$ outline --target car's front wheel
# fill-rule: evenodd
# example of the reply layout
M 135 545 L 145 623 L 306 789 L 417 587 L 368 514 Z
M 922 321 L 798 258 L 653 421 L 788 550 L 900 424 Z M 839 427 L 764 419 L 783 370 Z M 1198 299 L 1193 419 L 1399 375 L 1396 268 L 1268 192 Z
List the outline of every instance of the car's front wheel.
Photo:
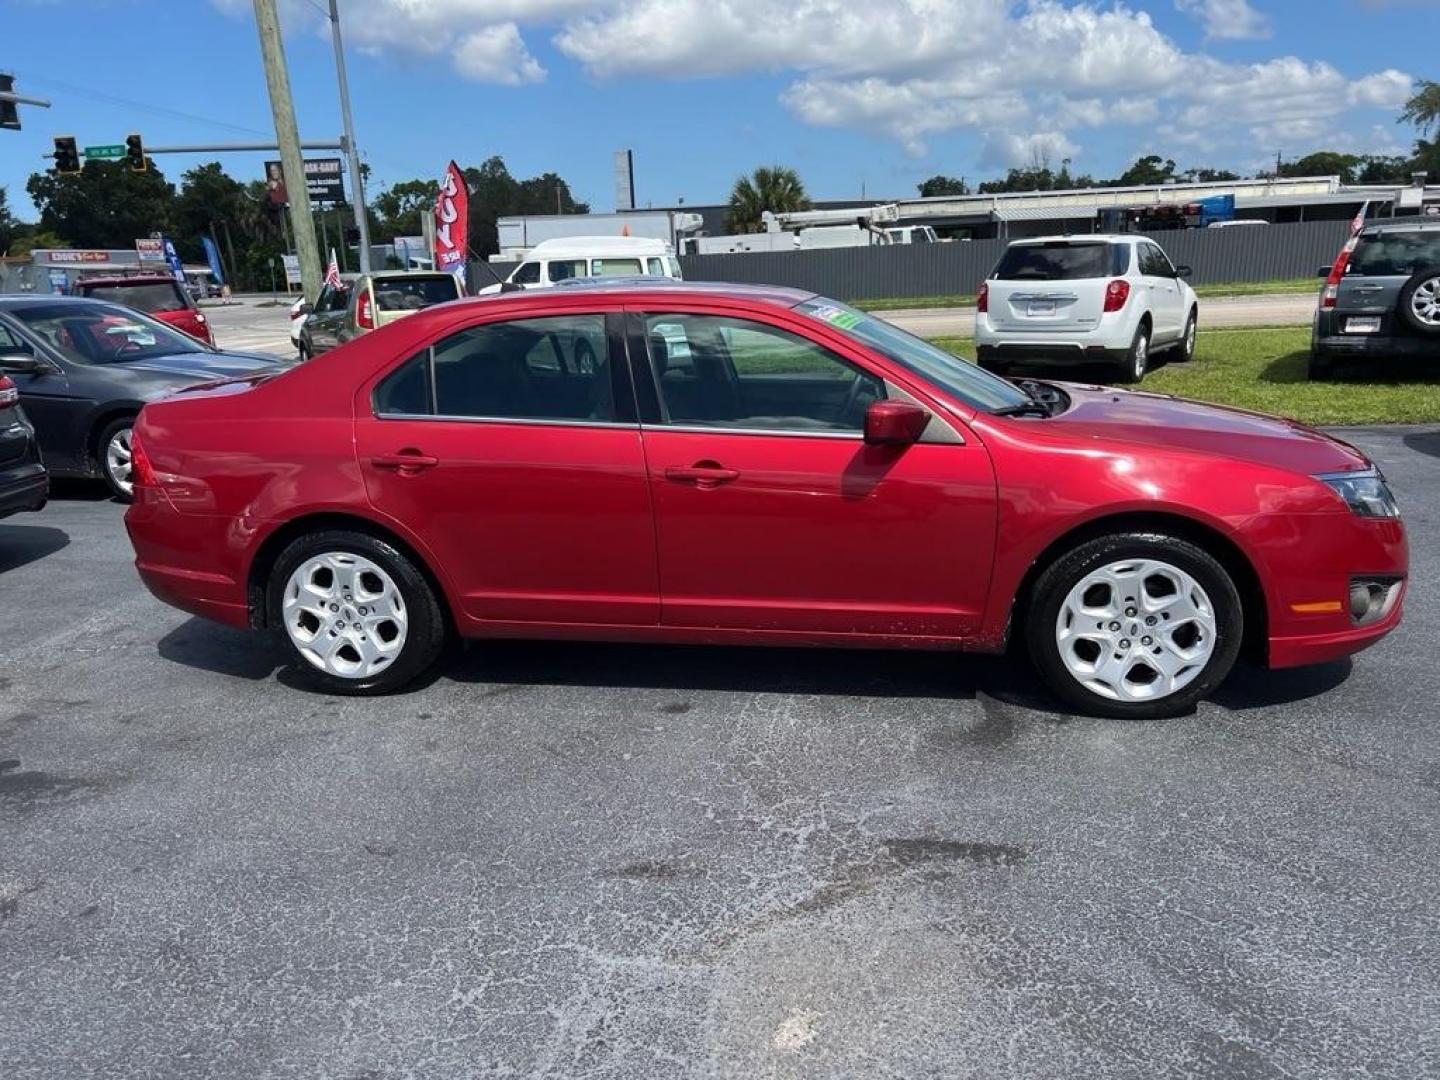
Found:
M 97 441 L 98 455 L 101 474 L 112 494 L 117 500 L 127 503 L 133 499 L 133 468 L 132 435 L 135 417 L 125 417 L 111 421 L 101 432 Z
M 269 581 L 268 612 L 270 626 L 279 628 L 300 672 L 325 692 L 358 695 L 381 694 L 398 690 L 421 676 L 437 661 L 448 635 L 445 618 L 431 584 L 410 558 L 385 541 L 361 532 L 335 529 L 301 537 L 290 544 L 277 559 Z
M 1176 537 L 1145 533 L 1127 533 L 1092 539 L 1062 556 L 1044 571 L 1036 583 L 1027 615 L 1027 644 L 1039 670 L 1057 695 L 1081 712 L 1121 718 L 1152 719 L 1183 714 L 1219 685 L 1235 662 L 1243 633 L 1243 608 L 1234 582 L 1217 560 L 1200 547 Z
M 1193 309 L 1187 320 L 1178 350 L 1178 355 L 1181 362 L 1189 362 L 1193 360 L 1196 354 L 1197 338 L 1197 314 Z

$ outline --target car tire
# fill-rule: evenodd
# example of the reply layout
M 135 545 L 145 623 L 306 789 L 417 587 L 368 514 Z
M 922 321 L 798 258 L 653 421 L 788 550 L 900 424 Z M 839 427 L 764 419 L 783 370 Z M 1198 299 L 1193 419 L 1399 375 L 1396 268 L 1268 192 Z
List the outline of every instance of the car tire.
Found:
M 1137 330 L 1124 360 L 1119 367 L 1117 381 L 1124 384 L 1132 384 L 1139 383 L 1148 369 L 1150 349 L 1150 330 L 1147 324 L 1142 323 Z
M 298 538 L 286 547 L 275 562 L 266 591 L 267 623 L 278 631 L 297 671 L 312 685 L 328 694 L 378 695 L 398 691 L 424 675 L 442 654 L 448 637 L 448 625 L 433 586 L 412 559 L 384 540 L 356 530 L 327 530 Z
M 1120 719 L 1158 719 L 1185 714 L 1220 684 L 1235 663 L 1244 633 L 1243 607 L 1233 579 L 1213 556 L 1193 543 L 1168 535 L 1136 532 L 1106 536 L 1081 544 L 1052 563 L 1037 579 L 1025 617 L 1027 645 L 1037 668 L 1055 694 L 1079 712 Z
M 1198 314 L 1193 308 L 1188 317 L 1182 336 L 1176 349 L 1176 355 L 1180 362 L 1192 362 L 1196 353 L 1198 318 Z
M 298 347 L 299 362 L 302 363 L 308 362 L 314 356 L 302 341 Z
M 1312 353 L 1307 363 L 1307 378 L 1312 381 L 1331 378 L 1334 373 L 1334 362 L 1332 358 Z
M 131 440 L 135 416 L 127 416 L 110 421 L 102 428 L 96 440 L 96 457 L 100 473 L 112 495 L 118 502 L 129 503 L 133 498 L 133 488 L 131 468 Z
M 1403 321 L 1414 331 L 1428 337 L 1440 336 L 1440 266 L 1430 266 L 1415 273 L 1400 290 L 1398 301 L 1398 311 Z

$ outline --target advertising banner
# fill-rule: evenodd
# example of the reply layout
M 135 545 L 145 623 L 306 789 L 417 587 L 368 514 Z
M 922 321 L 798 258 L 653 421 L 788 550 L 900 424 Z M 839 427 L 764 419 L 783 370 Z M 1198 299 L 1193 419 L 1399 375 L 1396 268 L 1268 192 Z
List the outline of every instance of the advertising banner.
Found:
M 435 235 L 434 268 L 449 273 L 463 273 L 468 251 L 468 190 L 463 175 L 452 159 L 442 179 L 435 209 Z

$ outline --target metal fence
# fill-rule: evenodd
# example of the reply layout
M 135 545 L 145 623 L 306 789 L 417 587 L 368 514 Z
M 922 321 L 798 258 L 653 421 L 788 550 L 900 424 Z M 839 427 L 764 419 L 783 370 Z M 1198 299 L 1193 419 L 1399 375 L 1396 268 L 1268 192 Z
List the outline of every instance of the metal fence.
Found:
M 823 249 L 808 251 L 689 255 L 680 258 L 686 279 L 790 286 L 845 300 L 964 295 L 973 294 L 1003 253 L 1007 240 L 996 239 L 932 244 Z M 1190 265 L 1195 284 L 1263 281 L 1311 277 L 1319 265 L 1332 262 L 1348 233 L 1348 221 L 1328 221 L 1246 227 L 1169 231 L 1151 234 L 1176 265 Z

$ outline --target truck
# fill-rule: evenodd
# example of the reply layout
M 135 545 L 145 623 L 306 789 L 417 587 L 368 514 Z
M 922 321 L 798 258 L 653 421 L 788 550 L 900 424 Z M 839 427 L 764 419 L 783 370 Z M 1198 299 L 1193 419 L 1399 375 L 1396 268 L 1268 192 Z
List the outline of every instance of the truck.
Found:
M 1104 207 L 1099 212 L 1099 230 L 1104 233 L 1148 232 L 1192 228 L 1207 228 L 1236 220 L 1235 195 L 1227 194 L 1214 196 L 1184 203 L 1150 204 L 1127 207 Z

